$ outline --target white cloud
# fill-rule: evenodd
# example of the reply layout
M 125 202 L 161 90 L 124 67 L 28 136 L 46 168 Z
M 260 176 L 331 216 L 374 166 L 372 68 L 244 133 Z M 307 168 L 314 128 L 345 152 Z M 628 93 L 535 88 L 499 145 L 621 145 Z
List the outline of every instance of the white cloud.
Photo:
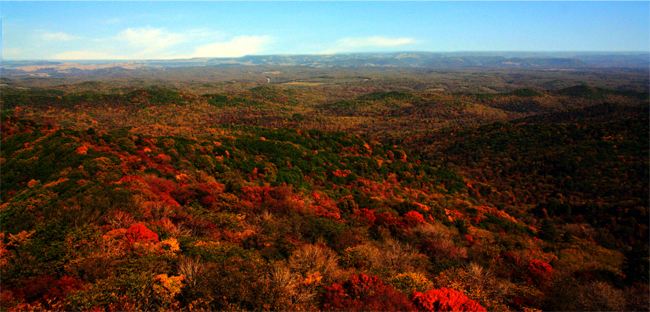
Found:
M 56 54 L 51 59 L 64 60 L 94 60 L 117 59 L 126 59 L 126 57 L 115 55 L 108 53 L 99 51 L 83 50 L 77 50 L 73 51 L 68 51 Z
M 261 52 L 264 48 L 272 39 L 268 36 L 238 36 L 226 41 L 212 43 L 200 46 L 195 49 L 191 56 L 194 57 L 238 57 L 251 54 L 255 54 Z
M 416 43 L 415 39 L 407 37 L 395 37 L 371 36 L 369 37 L 350 37 L 339 39 L 332 48 L 326 50 L 322 53 L 327 53 L 346 52 L 364 50 L 392 48 L 411 45 Z
M 168 59 L 198 57 L 237 57 L 245 55 L 258 53 L 264 49 L 271 40 L 269 36 L 245 35 L 226 38 L 222 33 L 208 29 L 192 29 L 181 32 L 172 32 L 163 28 L 145 27 L 138 28 L 126 28 L 111 36 L 96 38 L 86 38 L 75 48 L 57 53 L 53 53 L 49 58 L 65 60 L 120 59 Z M 62 33 L 48 33 L 49 38 L 69 39 L 78 37 Z
M 125 41 L 130 46 L 144 49 L 145 52 L 149 52 L 160 51 L 188 40 L 187 36 L 185 36 L 179 33 L 168 32 L 163 29 L 159 28 L 143 27 L 145 28 L 128 28 L 120 32 L 116 37 L 119 40 Z
M 63 32 L 42 32 L 40 37 L 44 40 L 49 41 L 71 41 L 79 38 L 79 37 Z

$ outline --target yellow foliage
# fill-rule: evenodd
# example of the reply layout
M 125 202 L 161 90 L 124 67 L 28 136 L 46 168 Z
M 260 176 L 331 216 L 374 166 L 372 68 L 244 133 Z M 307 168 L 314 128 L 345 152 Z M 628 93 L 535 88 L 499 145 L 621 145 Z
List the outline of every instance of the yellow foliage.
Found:
M 174 254 L 180 251 L 180 247 L 178 242 L 176 238 L 170 238 L 163 240 L 159 243 L 161 245 L 159 245 L 162 250 L 167 253 Z
M 154 277 L 154 281 L 153 288 L 155 295 L 161 299 L 166 302 L 171 302 L 181 291 L 183 285 L 184 275 L 174 276 L 169 276 L 166 274 L 159 274 Z
M 433 288 L 433 284 L 424 274 L 415 272 L 409 272 L 407 273 L 401 273 L 396 275 L 389 280 L 389 283 L 398 289 L 408 294 L 410 294 L 415 291 L 424 292 L 428 290 Z

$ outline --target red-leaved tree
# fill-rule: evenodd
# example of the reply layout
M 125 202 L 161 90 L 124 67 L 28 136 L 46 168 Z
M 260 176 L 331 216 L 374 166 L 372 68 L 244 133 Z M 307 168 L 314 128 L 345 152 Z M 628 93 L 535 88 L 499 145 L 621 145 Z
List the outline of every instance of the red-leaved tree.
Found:
M 453 289 L 445 288 L 441 288 L 439 289 L 433 289 L 423 293 L 419 292 L 415 292 L 413 296 L 413 301 L 419 310 L 432 312 L 453 311 L 460 311 L 483 312 L 487 310 L 474 300 L 470 299 L 461 292 Z
M 385 284 L 377 277 L 364 274 L 355 274 L 348 280 L 342 283 L 335 283 L 330 286 L 326 287 L 323 305 L 324 310 L 367 311 L 414 311 L 415 307 L 411 301 L 406 296 L 395 289 L 391 286 Z

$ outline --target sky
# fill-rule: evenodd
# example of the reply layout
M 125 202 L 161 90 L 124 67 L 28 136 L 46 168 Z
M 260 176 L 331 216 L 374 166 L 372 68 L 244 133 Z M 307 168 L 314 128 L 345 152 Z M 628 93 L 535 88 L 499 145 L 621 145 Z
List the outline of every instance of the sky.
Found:
M 237 57 L 245 55 L 285 54 L 322 54 L 364 52 L 418 51 L 444 52 L 467 51 L 650 51 L 650 2 L 6 2 L 0 3 L 0 16 L 2 20 L 2 58 L 7 60 L 162 59 L 201 57 Z

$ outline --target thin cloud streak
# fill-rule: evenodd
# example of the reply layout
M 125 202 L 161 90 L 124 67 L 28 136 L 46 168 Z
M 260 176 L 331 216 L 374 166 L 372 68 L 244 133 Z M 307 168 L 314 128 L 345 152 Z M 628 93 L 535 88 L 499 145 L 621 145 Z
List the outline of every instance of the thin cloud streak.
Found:
M 75 40 L 80 38 L 80 37 L 63 32 L 49 32 L 45 31 L 41 33 L 41 39 L 47 41 L 70 41 Z

